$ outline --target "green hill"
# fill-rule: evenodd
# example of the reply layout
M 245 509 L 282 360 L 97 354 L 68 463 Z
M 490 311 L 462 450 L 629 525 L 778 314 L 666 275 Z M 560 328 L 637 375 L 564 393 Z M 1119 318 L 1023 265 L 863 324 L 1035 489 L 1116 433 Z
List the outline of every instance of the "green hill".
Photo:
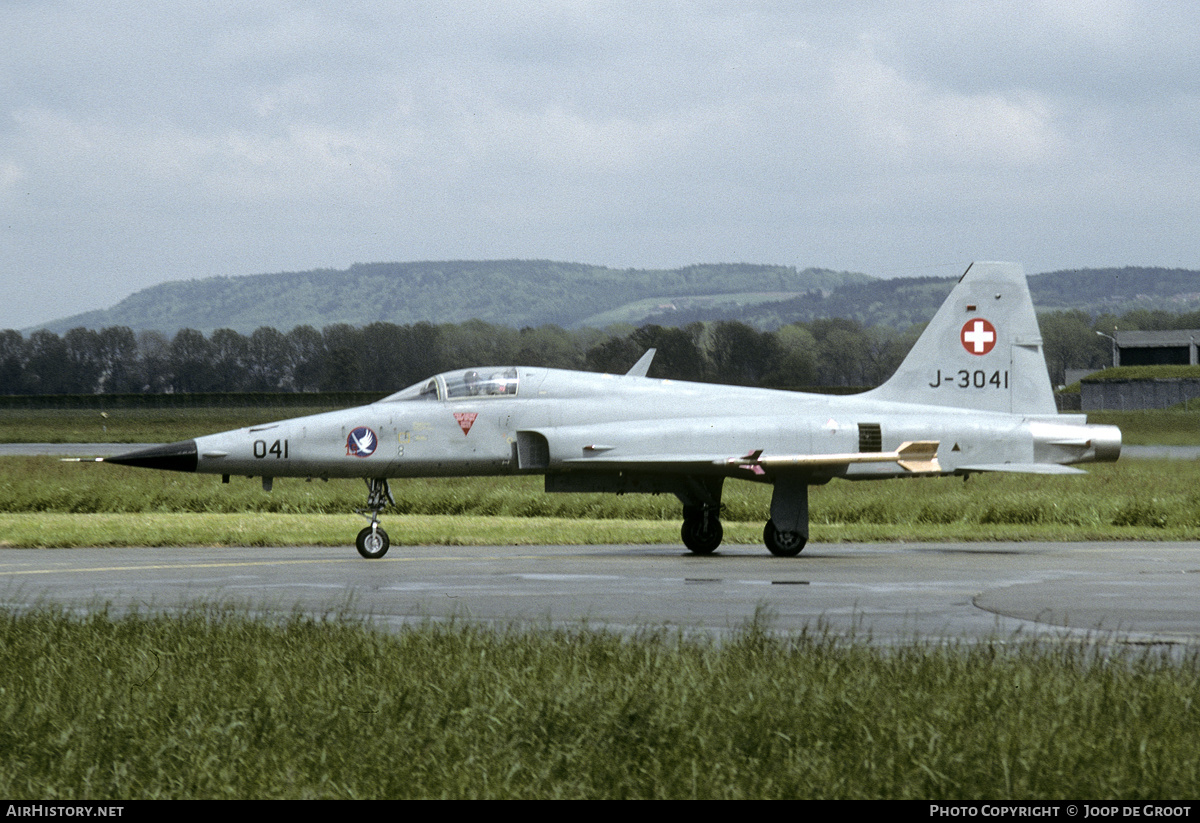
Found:
M 615 323 L 679 326 L 695 321 L 738 320 L 761 329 L 831 317 L 852 318 L 865 326 L 882 325 L 902 330 L 929 319 L 948 293 L 955 279 L 926 278 L 880 279 L 854 273 L 753 264 L 709 264 L 669 270 L 617 269 L 575 263 L 509 260 L 355 264 L 348 269 L 213 278 L 166 283 L 140 291 L 107 310 L 76 315 L 42 326 L 59 334 L 76 327 L 127 326 L 136 330 L 155 329 L 170 335 L 184 327 L 207 333 L 228 327 L 247 335 L 263 325 L 286 331 L 305 324 L 319 329 L 338 322 L 360 327 L 372 323 L 460 323 L 473 319 L 515 328 L 553 324 L 568 328 L 605 327 Z M 1130 268 L 1058 271 L 1029 277 L 1034 303 L 1042 311 L 1077 309 L 1093 316 L 1142 309 L 1184 313 L 1200 309 L 1200 272 L 1176 269 Z
M 783 325 L 832 317 L 852 319 L 865 326 L 885 326 L 900 330 L 928 321 L 948 295 L 956 279 L 923 278 L 865 279 L 824 291 L 807 293 L 776 301 L 762 301 L 732 309 L 726 306 L 712 307 L 696 306 L 673 313 L 669 321 L 677 326 L 696 321 L 738 320 L 761 329 L 773 329 Z M 1173 269 L 1128 267 L 1117 269 L 1072 270 L 1030 275 L 1029 282 L 1032 298 L 1038 311 L 1077 310 L 1094 317 L 1103 314 L 1121 315 L 1135 310 L 1160 311 L 1183 314 L 1200 310 L 1200 271 Z
M 246 334 L 263 325 L 285 331 L 305 323 L 318 328 L 338 322 L 359 326 L 379 321 L 406 325 L 418 322 L 459 323 L 474 319 L 515 327 L 557 324 L 566 327 L 585 326 L 588 319 L 609 311 L 634 323 L 643 318 L 639 311 L 620 312 L 626 304 L 644 301 L 651 307 L 685 298 L 742 295 L 742 302 L 756 302 L 745 293 L 759 294 L 758 302 L 869 280 L 866 276 L 812 269 L 746 264 L 697 265 L 673 270 L 618 269 L 553 261 L 453 261 L 435 262 L 356 264 L 347 269 L 215 278 L 166 283 L 140 291 L 107 310 L 84 313 L 43 325 L 58 334 L 79 326 L 96 329 L 116 325 L 173 333 L 180 328 L 194 328 L 206 333 L 218 328 L 231 328 Z

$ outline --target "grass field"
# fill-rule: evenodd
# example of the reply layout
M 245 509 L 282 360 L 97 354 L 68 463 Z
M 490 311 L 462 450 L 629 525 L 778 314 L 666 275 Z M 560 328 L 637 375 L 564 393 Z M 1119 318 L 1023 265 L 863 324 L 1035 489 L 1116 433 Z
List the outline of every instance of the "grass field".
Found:
M 0 617 L 0 791 L 7 798 L 699 798 L 1180 799 L 1197 797 L 1200 771 L 1195 742 L 1200 732 L 1200 662 L 1145 653 L 1099 655 L 1087 645 L 1032 644 L 902 648 L 883 651 L 813 633 L 777 638 L 762 618 L 722 643 L 651 631 L 632 639 L 591 632 L 491 631 L 453 625 L 379 634 L 349 622 L 292 617 L 271 623 L 201 608 L 183 617 L 68 617 L 50 612 Z
M 435 624 L 385 635 L 355 620 L 284 615 L 259 619 L 198 604 L 188 614 L 112 616 L 99 604 L 91 615 L 0 612 L 0 795 L 11 799 L 256 798 L 651 798 L 1188 799 L 1200 795 L 1200 652 L 1123 651 L 1111 644 L 1013 640 L 979 645 L 879 647 L 814 631 L 777 636 L 766 616 L 722 642 L 649 629 L 639 637 Z M 268 495 L 255 480 L 154 472 L 112 465 L 64 464 L 52 458 L 4 458 L 0 460 L 0 547 L 347 544 L 364 521 L 349 513 L 363 502 L 362 482 L 278 480 Z M 838 481 L 811 490 L 814 541 L 1195 539 L 1200 536 L 1200 462 L 1124 461 L 1089 467 L 1086 477 L 983 476 L 865 483 Z M 384 515 L 394 544 L 678 543 L 680 506 L 671 496 L 544 495 L 539 477 L 395 481 L 398 512 Z M 173 411 L 117 420 L 98 438 L 94 423 L 42 414 L 35 440 L 170 441 L 273 417 L 205 411 L 190 415 Z M 727 483 L 724 517 L 728 542 L 758 543 L 769 503 L 769 487 Z M 1167 414 L 1116 421 L 1130 442 L 1197 443 L 1197 415 Z M 0 420 L 0 440 L 16 425 L 12 415 Z
M 1128 445 L 1152 445 L 1191 446 L 1200 445 L 1200 408 L 1187 411 L 1175 409 L 1129 412 L 1092 412 L 1087 415 L 1089 423 L 1116 425 L 1122 430 L 1123 442 Z
M 214 432 L 229 430 L 264 422 L 307 415 L 332 410 L 328 408 L 283 407 L 273 408 L 233 407 L 227 408 L 154 409 L 114 409 L 103 413 L 97 410 L 44 410 L 0 409 L 0 442 L 17 443 L 140 443 L 172 442 Z
M 157 545 L 346 545 L 364 521 L 351 514 L 366 499 L 361 481 L 310 482 L 279 478 L 270 494 L 256 480 L 236 478 L 226 486 L 216 476 L 157 472 L 106 464 L 70 464 L 46 457 L 0 458 L 0 546 Z M 1087 476 L 987 475 L 970 478 L 919 478 L 857 483 L 837 480 L 811 490 L 812 540 L 820 542 L 899 540 L 1017 540 L 1194 539 L 1200 536 L 1200 461 L 1140 460 L 1090 466 Z M 542 493 L 540 477 L 394 480 L 396 504 L 383 518 L 394 544 L 646 543 L 679 541 L 680 503 L 672 496 Z M 769 486 L 730 481 L 724 498 L 723 517 L 728 542 L 758 543 L 769 506 Z
M 0 458 L 0 546 L 127 545 L 147 540 L 155 545 L 224 543 L 232 538 L 260 546 L 285 542 L 344 544 L 358 520 L 350 513 L 364 501 L 363 485 L 356 481 L 312 482 L 277 480 L 273 494 L 263 493 L 257 482 L 240 477 L 223 486 L 210 476 L 152 472 L 116 466 L 65 464 L 46 458 Z M 1200 528 L 1200 463 L 1126 460 L 1113 465 L 1090 466 L 1087 477 L 977 475 L 968 482 L 947 478 L 867 483 L 835 482 L 810 490 L 814 541 L 1037 539 L 1193 539 Z M 386 516 L 394 543 L 473 543 L 551 535 L 557 543 L 676 541 L 681 507 L 672 496 L 545 495 L 536 476 L 450 480 L 409 480 L 393 482 L 398 506 Z M 0 411 L 0 442 L 159 442 L 317 411 L 322 409 L 205 408 L 176 410 L 114 410 L 105 417 L 94 411 Z M 1200 444 L 1200 412 L 1167 411 L 1093 414 L 1091 420 L 1119 425 L 1128 443 Z M 769 505 L 769 487 L 732 481 L 726 485 L 723 510 L 728 542 L 758 542 L 759 536 L 749 524 L 764 522 Z M 230 521 L 233 515 L 258 514 L 256 522 Z M 175 519 L 146 518 L 150 515 L 179 514 Z M 463 516 L 454 521 L 418 519 Z M 515 526 L 503 518 L 524 519 Z

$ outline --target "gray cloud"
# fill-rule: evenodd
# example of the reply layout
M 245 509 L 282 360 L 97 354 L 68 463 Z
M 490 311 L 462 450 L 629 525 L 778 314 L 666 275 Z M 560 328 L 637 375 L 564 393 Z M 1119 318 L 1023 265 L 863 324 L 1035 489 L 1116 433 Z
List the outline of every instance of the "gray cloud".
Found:
M 432 2 L 413 4 L 88 4 L 64 2 L 0 4 L 6 43 L 0 54 L 0 264 L 5 275 L 0 327 L 17 327 L 112 303 L 132 291 L 163 280 L 350 265 L 358 261 L 508 257 L 565 259 L 620 266 L 674 266 L 707 260 L 826 266 L 884 275 L 953 274 L 972 259 L 1016 259 L 1032 271 L 1095 265 L 1200 266 L 1194 203 L 1200 119 L 1196 9 L 1186 3 L 863 3 L 808 6 L 794 3 Z

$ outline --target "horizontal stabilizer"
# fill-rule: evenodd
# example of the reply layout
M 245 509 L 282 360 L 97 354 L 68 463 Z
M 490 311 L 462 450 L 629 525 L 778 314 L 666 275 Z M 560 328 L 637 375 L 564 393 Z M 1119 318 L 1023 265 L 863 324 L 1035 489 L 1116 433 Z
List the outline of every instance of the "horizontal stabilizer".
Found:
M 759 473 L 766 469 L 800 468 L 838 466 L 862 463 L 882 463 L 895 462 L 908 471 L 919 473 L 932 473 L 941 472 L 937 456 L 939 441 L 906 441 L 897 450 L 889 452 L 866 452 L 834 454 L 774 456 L 764 456 L 760 450 L 739 458 L 731 458 L 725 462 Z

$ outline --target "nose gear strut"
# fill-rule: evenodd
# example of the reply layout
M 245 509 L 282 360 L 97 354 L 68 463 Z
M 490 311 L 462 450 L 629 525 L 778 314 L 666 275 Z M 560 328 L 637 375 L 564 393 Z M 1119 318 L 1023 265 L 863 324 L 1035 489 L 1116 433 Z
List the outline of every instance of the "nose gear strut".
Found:
M 382 479 L 368 478 L 366 482 L 368 489 L 368 500 L 365 508 L 355 509 L 356 513 L 368 519 L 371 524 L 359 533 L 356 540 L 356 547 L 361 556 L 368 559 L 383 558 L 391 544 L 388 535 L 379 525 L 379 513 L 389 505 L 395 506 L 395 501 L 386 478 Z

